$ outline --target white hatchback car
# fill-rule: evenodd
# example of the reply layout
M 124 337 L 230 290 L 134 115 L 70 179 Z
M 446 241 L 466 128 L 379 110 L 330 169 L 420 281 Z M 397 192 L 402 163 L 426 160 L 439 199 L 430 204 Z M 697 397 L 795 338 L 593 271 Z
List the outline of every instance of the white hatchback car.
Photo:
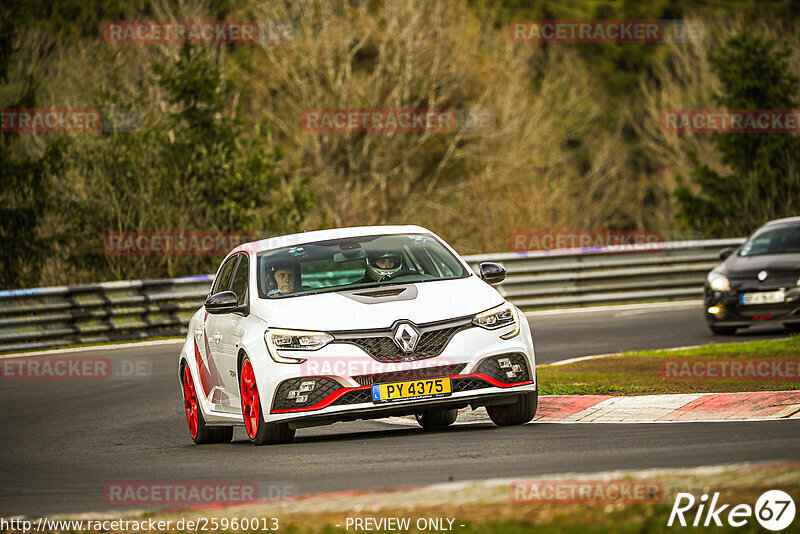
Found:
M 204 306 L 193 315 L 178 366 L 190 434 L 195 443 L 230 442 L 234 426 L 243 425 L 253 444 L 290 442 L 298 428 L 339 422 L 413 414 L 424 429 L 447 427 L 455 421 L 459 407 L 484 407 L 496 425 L 518 425 L 532 420 L 538 405 L 533 340 L 524 314 L 489 285 L 503 281 L 506 273 L 501 265 L 483 262 L 478 276 L 454 250 L 431 232 L 419 226 L 377 226 L 316 231 L 273 238 L 239 246 L 223 259 Z

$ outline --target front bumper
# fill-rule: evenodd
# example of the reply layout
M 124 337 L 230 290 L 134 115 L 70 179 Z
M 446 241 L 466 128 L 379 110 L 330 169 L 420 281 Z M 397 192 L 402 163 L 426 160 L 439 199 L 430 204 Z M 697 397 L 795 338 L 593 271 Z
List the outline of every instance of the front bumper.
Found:
M 406 371 L 376 374 L 357 377 L 357 381 L 370 383 L 356 387 L 345 387 L 332 377 L 307 377 L 285 380 L 277 389 L 273 399 L 270 415 L 274 417 L 273 421 L 307 419 L 306 423 L 298 423 L 299 427 L 340 421 L 412 414 L 433 408 L 458 408 L 470 406 L 474 409 L 480 406 L 515 402 L 519 392 L 536 391 L 535 370 L 531 370 L 524 354 L 513 353 L 493 356 L 482 360 L 474 372 L 463 374 L 449 374 L 453 370 L 464 369 L 464 365 L 422 368 Z M 430 378 L 449 378 L 452 392 L 449 396 L 443 397 L 400 400 L 375 404 L 372 399 L 373 385 L 388 383 L 413 381 Z M 308 398 L 298 407 L 294 407 L 300 384 L 315 383 L 315 390 L 304 394 Z M 499 366 L 499 361 L 510 362 L 514 371 L 509 371 L 510 377 Z
M 712 326 L 732 327 L 772 326 L 779 327 L 794 324 L 800 324 L 800 289 L 793 288 L 785 290 L 785 298 L 784 303 L 751 305 L 741 305 L 741 293 L 751 293 L 761 291 L 775 291 L 784 288 L 742 288 L 727 292 L 712 291 L 706 286 L 704 297 L 704 313 L 707 323 Z M 718 307 L 720 311 L 715 314 L 709 313 L 709 308 L 713 306 Z
M 263 419 L 269 423 L 287 422 L 294 428 L 348 421 L 418 413 L 426 409 L 473 407 L 517 402 L 520 393 L 537 391 L 534 351 L 529 327 L 523 316 L 519 335 L 507 340 L 501 338 L 509 329 L 487 330 L 477 327 L 463 329 L 454 334 L 439 355 L 417 361 L 394 364 L 377 362 L 354 344 L 332 344 L 311 355 L 305 365 L 271 365 L 270 371 L 256 376 L 262 396 Z M 372 403 L 372 384 L 398 382 L 441 377 L 450 377 L 452 393 L 445 397 L 400 400 L 387 403 Z M 301 383 L 315 381 L 314 391 L 302 392 L 306 397 L 298 401 Z M 512 360 L 511 367 L 501 369 L 496 362 L 504 357 Z
M 516 403 L 521 393 L 535 393 L 537 388 L 533 385 L 513 389 L 513 391 L 497 392 L 484 391 L 480 394 L 464 395 L 410 403 L 366 406 L 355 406 L 346 410 L 314 414 L 307 414 L 300 417 L 295 417 L 288 420 L 289 427 L 294 429 L 331 424 L 341 422 L 413 415 L 429 409 L 458 409 L 468 407 L 475 409 L 482 406 L 490 406 Z

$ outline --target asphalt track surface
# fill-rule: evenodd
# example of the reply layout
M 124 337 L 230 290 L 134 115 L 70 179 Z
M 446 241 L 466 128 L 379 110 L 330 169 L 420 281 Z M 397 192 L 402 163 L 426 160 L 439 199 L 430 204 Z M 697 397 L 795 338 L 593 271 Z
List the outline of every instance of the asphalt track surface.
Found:
M 758 328 L 740 330 L 736 335 L 726 336 L 712 335 L 706 325 L 702 311 L 702 302 L 661 303 L 636 306 L 611 306 L 602 308 L 548 311 L 529 313 L 528 318 L 533 333 L 537 364 L 545 364 L 575 357 L 638 350 L 648 350 L 690 346 L 714 343 L 749 341 L 786 337 L 786 333 L 779 329 Z
M 62 514 L 121 509 L 104 501 L 104 487 L 111 483 L 138 481 L 164 482 L 227 481 L 259 484 L 264 493 L 270 484 L 296 494 L 380 488 L 474 479 L 659 467 L 687 467 L 750 461 L 800 460 L 800 421 L 643 424 L 533 424 L 502 429 L 489 424 L 469 424 L 434 433 L 374 420 L 298 430 L 294 444 L 253 448 L 241 428 L 236 430 L 233 444 L 194 446 L 188 436 L 175 369 L 178 344 L 120 348 L 101 352 L 112 358 L 144 359 L 153 363 L 151 378 L 126 381 L 0 381 L 3 409 L 0 413 L 0 516 Z M 708 334 L 697 304 L 530 315 L 540 364 L 578 356 L 628 350 L 681 346 L 727 340 Z M 780 330 L 735 336 L 740 341 L 783 336 Z M 92 355 L 98 352 L 82 351 L 69 356 Z

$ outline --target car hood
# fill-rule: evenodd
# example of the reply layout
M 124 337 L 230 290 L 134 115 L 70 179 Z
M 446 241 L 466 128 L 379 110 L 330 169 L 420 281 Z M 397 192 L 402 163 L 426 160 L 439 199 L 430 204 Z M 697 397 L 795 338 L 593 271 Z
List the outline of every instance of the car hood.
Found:
M 726 275 L 738 278 L 743 277 L 755 277 L 759 271 L 766 270 L 770 275 L 779 273 L 794 274 L 800 274 L 800 254 L 774 254 L 770 255 L 742 256 L 737 255 L 733 255 L 726 260 L 723 265 L 723 271 Z
M 504 303 L 504 298 L 494 289 L 474 275 L 462 279 L 435 281 L 365 289 L 357 291 L 327 293 L 276 299 L 257 299 L 252 310 L 271 327 L 325 331 L 373 329 L 387 328 L 401 318 L 419 324 L 471 315 Z M 380 298 L 353 296 L 353 293 L 369 293 L 392 289 L 406 288 L 405 294 L 395 297 L 390 296 Z

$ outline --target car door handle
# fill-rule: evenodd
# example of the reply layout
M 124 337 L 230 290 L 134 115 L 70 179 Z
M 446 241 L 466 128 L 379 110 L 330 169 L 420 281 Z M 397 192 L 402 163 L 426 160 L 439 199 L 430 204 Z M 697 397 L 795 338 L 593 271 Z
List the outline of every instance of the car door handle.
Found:
M 203 334 L 203 328 L 201 327 L 199 327 L 195 329 L 194 333 L 198 336 L 202 336 Z
M 214 342 L 218 342 L 221 340 L 222 336 L 218 331 L 217 333 L 213 334 L 212 338 Z

